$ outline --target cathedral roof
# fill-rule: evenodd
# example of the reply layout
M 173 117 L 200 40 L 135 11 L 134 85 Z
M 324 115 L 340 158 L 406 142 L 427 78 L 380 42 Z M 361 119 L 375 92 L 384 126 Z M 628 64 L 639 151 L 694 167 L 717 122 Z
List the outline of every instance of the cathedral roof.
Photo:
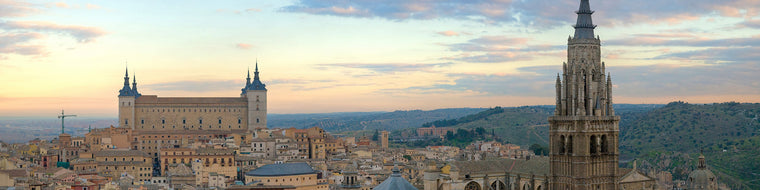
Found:
M 689 174 L 689 178 L 687 180 L 687 184 L 691 187 L 697 187 L 701 186 L 704 187 L 711 183 L 717 183 L 716 180 L 717 180 L 715 175 L 708 169 L 707 168 L 704 155 L 700 155 L 697 169 L 693 171 Z
M 400 171 L 395 165 L 392 171 L 393 172 L 389 178 L 385 180 L 373 189 L 376 190 L 419 190 L 415 187 L 409 182 L 404 178 L 401 176 Z
M 293 163 L 271 164 L 267 165 L 257 168 L 246 173 L 247 176 L 287 176 L 294 175 L 313 174 L 318 172 L 306 163 L 302 162 L 300 163 Z
M 504 172 L 529 174 L 542 175 L 549 175 L 549 159 L 546 157 L 536 157 L 528 160 L 520 159 L 504 159 L 496 160 L 474 161 L 459 161 L 451 162 L 452 170 L 458 169 L 460 174 L 469 174 L 471 175 L 476 174 L 499 173 L 504 173 Z

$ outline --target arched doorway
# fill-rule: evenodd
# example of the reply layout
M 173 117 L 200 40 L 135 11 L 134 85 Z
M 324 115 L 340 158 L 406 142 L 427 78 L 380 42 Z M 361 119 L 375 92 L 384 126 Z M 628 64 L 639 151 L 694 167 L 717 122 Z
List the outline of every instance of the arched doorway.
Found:
M 464 190 L 481 190 L 481 189 L 480 185 L 476 182 L 472 181 L 470 182 L 465 186 Z
M 502 182 L 498 180 L 494 182 L 491 185 L 491 190 L 506 190 L 506 185 Z

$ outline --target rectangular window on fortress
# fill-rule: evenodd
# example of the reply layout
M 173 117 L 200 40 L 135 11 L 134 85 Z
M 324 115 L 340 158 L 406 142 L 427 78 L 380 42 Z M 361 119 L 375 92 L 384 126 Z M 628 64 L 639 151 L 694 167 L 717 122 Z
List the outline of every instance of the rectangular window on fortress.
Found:
M 162 119 L 162 124 L 165 124 L 165 121 L 166 120 Z
M 221 124 L 222 122 L 222 120 L 220 118 L 218 121 L 218 124 Z
M 141 124 L 144 124 L 144 120 L 141 120 Z

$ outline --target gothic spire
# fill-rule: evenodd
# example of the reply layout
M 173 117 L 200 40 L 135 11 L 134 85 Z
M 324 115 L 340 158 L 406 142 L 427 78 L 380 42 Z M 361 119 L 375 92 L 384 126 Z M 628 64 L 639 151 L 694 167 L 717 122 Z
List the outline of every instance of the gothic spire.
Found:
M 259 79 L 258 63 L 257 59 L 256 61 L 254 75 L 254 81 L 258 81 Z
M 128 68 L 129 67 L 125 68 L 125 73 L 124 82 L 124 86 L 128 87 L 129 85 L 129 79 L 128 72 Z
M 246 79 L 246 83 L 245 87 L 241 90 L 241 95 L 243 95 L 247 93 L 246 91 L 251 90 L 266 90 L 265 85 L 260 81 L 258 67 L 258 60 L 256 60 L 255 68 L 254 73 L 254 78 L 252 82 L 250 79 L 250 68 L 248 71 L 248 76 Z
M 250 85 L 250 78 L 251 80 L 250 75 L 250 70 L 248 67 L 246 82 L 246 86 Z
M 589 0 L 581 0 L 579 10 L 575 12 L 578 15 L 576 24 L 574 26 L 575 30 L 575 34 L 573 39 L 594 39 L 594 28 L 597 26 L 593 24 L 591 15 L 595 12 L 590 9 Z
M 119 96 L 134 96 L 133 91 L 130 87 L 129 84 L 128 67 L 125 71 L 124 82 L 123 86 L 121 90 L 119 90 Z
M 137 90 L 136 75 L 136 73 L 133 73 L 133 77 L 132 90 L 136 92 Z

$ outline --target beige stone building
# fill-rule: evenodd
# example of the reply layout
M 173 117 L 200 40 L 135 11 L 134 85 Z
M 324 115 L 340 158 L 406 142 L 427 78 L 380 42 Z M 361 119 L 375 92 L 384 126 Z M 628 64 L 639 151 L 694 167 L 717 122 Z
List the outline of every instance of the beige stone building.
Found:
M 94 158 L 97 165 L 96 171 L 99 175 L 113 179 L 117 179 L 124 174 L 132 175 L 136 182 L 150 181 L 152 175 L 153 165 L 153 160 L 151 156 L 141 151 L 135 150 L 122 150 L 102 150 L 94 153 Z
M 156 95 L 142 95 L 137 89 L 137 84 L 135 78 L 130 88 L 128 72 L 124 78 L 124 84 L 118 95 L 119 119 L 119 128 L 128 131 L 130 148 L 143 151 L 157 158 L 161 148 L 174 148 L 185 147 L 197 142 L 204 143 L 216 138 L 234 137 L 238 146 L 250 141 L 251 135 L 241 135 L 266 128 L 267 100 L 267 90 L 259 77 L 258 66 L 256 66 L 252 82 L 249 74 L 239 97 L 160 97 Z
M 245 178 L 246 183 L 254 183 L 266 186 L 293 186 L 298 190 L 327 190 L 329 187 L 327 180 L 318 178 L 318 171 L 314 170 L 308 163 L 284 163 L 282 164 L 269 164 L 247 172 Z
M 388 149 L 389 143 L 389 132 L 387 131 L 381 131 L 380 142 L 381 140 L 381 147 L 384 149 Z

